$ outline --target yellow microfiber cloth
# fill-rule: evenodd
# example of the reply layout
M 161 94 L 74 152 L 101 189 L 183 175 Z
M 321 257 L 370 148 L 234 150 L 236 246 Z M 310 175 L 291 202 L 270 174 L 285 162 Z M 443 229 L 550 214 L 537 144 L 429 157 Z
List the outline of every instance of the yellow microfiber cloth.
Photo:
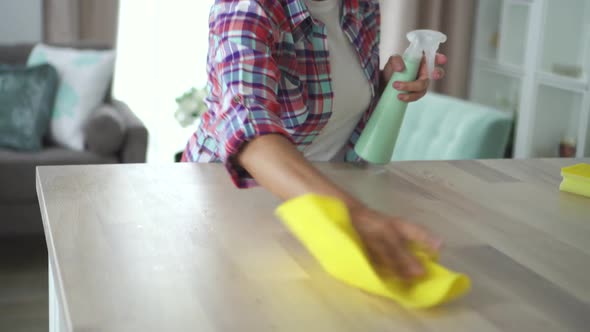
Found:
M 384 278 L 377 274 L 366 255 L 361 242 L 351 224 L 347 207 L 339 200 L 330 197 L 308 194 L 283 203 L 276 212 L 290 230 L 318 261 L 329 274 L 349 284 L 369 292 L 395 300 L 403 306 L 409 308 L 426 308 L 438 305 L 452 300 L 466 293 L 470 287 L 470 279 L 466 276 L 446 269 L 436 263 L 434 258 L 418 250 L 414 251 L 424 265 L 426 271 L 425 276 L 410 282 L 395 278 Z
M 579 164 L 562 168 L 561 172 L 563 179 L 560 185 L 560 190 L 570 192 L 576 194 L 585 196 L 590 197 L 590 164 L 582 163 Z

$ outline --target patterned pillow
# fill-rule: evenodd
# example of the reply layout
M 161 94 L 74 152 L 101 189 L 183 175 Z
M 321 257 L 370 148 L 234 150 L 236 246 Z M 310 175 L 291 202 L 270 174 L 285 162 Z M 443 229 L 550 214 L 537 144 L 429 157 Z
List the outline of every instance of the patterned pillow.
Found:
M 56 69 L 52 65 L 45 64 L 28 68 L 20 67 L 0 66 L 0 147 L 23 151 L 36 151 L 41 149 L 43 136 L 47 133 L 50 118 L 59 81 Z
M 84 127 L 92 112 L 102 104 L 114 72 L 115 52 L 111 51 L 83 50 L 53 47 L 38 43 L 32 51 L 28 60 L 29 66 L 45 63 L 51 64 L 58 70 L 60 82 L 50 123 L 50 139 L 55 143 L 76 150 L 84 150 Z

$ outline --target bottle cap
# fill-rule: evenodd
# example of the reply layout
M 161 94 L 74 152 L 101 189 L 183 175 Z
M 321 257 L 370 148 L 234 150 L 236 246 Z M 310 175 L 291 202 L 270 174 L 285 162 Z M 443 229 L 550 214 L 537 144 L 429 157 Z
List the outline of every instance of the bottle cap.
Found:
M 403 57 L 416 60 L 421 60 L 423 54 L 425 55 L 429 78 L 432 78 L 432 74 L 435 66 L 435 61 L 436 53 L 441 43 L 446 42 L 447 36 L 439 31 L 431 30 L 415 30 L 407 33 L 407 38 L 410 42 L 410 45 L 405 52 Z

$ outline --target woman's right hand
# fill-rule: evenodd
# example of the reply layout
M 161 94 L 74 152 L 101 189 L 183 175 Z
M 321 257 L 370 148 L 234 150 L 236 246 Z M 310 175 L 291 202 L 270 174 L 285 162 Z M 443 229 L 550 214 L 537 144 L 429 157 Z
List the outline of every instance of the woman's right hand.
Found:
M 393 218 L 367 208 L 357 199 L 344 191 L 310 164 L 290 141 L 279 135 L 265 135 L 254 139 L 246 145 L 238 156 L 238 162 L 243 167 L 265 188 L 285 200 L 291 199 L 305 194 L 312 193 L 338 198 L 344 202 L 349 209 L 353 224 L 365 246 L 370 257 L 377 268 L 384 273 L 394 273 L 399 276 L 407 279 L 418 276 L 423 273 L 423 269 L 419 262 L 409 248 L 409 242 L 415 242 L 428 251 L 437 252 L 441 242 L 425 230 L 400 218 Z
M 424 274 L 424 269 L 420 262 L 410 250 L 410 243 L 415 243 L 432 253 L 437 253 L 441 246 L 441 240 L 435 237 L 422 227 L 408 222 L 400 218 L 391 217 L 362 206 L 350 209 L 352 223 L 364 244 L 370 259 L 379 272 L 385 274 L 394 274 L 404 279 L 410 279 L 418 277 Z

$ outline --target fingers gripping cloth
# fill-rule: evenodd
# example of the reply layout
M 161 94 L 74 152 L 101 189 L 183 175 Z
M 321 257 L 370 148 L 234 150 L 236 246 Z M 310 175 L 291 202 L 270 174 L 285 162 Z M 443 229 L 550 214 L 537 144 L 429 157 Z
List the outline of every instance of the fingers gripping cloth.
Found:
M 470 280 L 467 276 L 451 271 L 436 263 L 436 257 L 432 257 L 419 249 L 413 249 L 415 254 L 425 267 L 425 276 L 410 282 L 393 277 L 389 278 L 381 277 L 374 269 L 366 255 L 361 242 L 352 226 L 347 207 L 340 201 L 333 198 L 309 194 L 287 201 L 278 208 L 276 213 L 292 233 L 319 262 L 322 267 L 332 276 L 367 292 L 386 297 L 395 301 L 407 308 L 426 308 L 435 306 L 456 299 L 470 290 Z

